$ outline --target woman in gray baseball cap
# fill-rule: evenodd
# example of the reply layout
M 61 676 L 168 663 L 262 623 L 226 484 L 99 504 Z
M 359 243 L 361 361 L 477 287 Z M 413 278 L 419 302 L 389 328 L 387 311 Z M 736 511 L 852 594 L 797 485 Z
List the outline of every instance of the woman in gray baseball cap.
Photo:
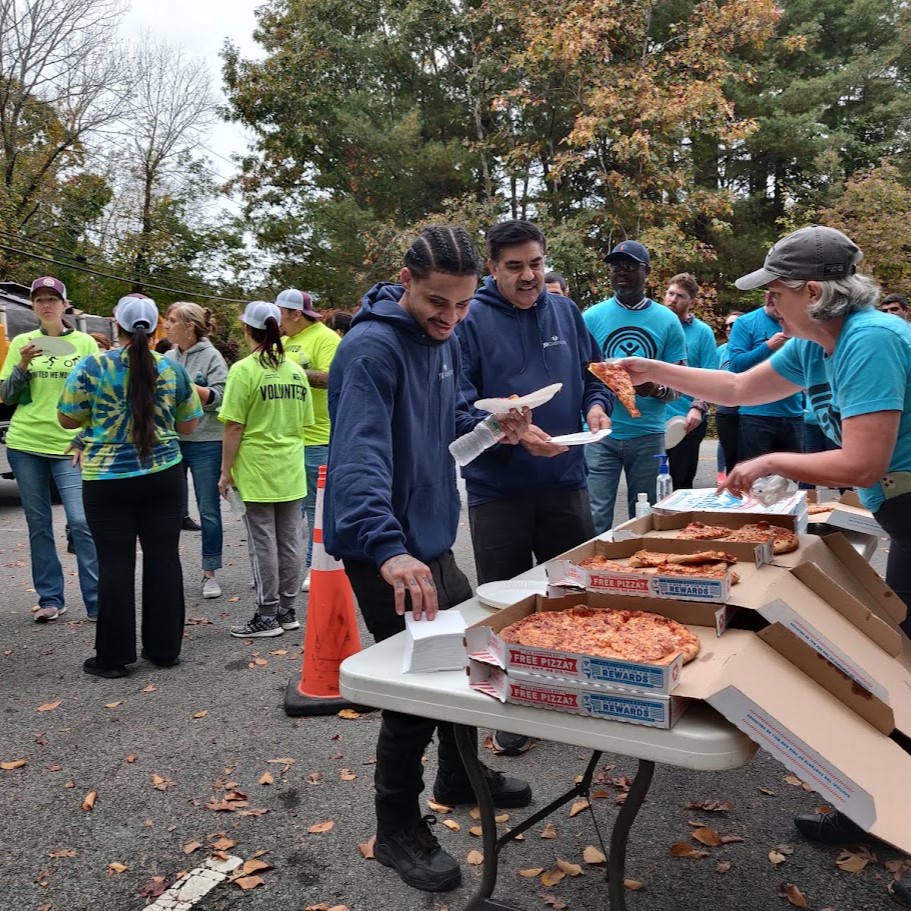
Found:
M 860 498 L 891 539 L 885 579 L 907 607 L 911 609 L 911 326 L 875 309 L 880 291 L 873 279 L 856 271 L 863 253 L 845 233 L 815 224 L 788 234 L 771 248 L 761 268 L 735 281 L 741 291 L 765 287 L 767 300 L 776 306 L 789 341 L 764 362 L 742 374 L 699 370 L 636 358 L 622 360 L 635 384 L 652 381 L 725 405 L 753 405 L 774 401 L 803 390 L 822 430 L 838 447 L 832 451 L 806 454 L 772 453 L 738 464 L 722 485 L 736 495 L 748 494 L 755 479 L 771 474 L 835 488 L 857 486 Z M 843 815 L 834 812 L 797 817 L 799 831 L 816 840 L 851 842 L 864 833 Z M 911 908 L 911 877 L 889 884 L 892 895 L 901 904 Z M 901 629 L 911 638 L 911 618 L 905 618 Z

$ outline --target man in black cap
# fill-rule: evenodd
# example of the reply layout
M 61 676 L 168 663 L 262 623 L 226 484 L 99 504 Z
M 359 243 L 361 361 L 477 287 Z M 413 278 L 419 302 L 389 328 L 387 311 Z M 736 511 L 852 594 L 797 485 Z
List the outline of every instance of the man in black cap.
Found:
M 583 312 L 583 319 L 603 352 L 605 359 L 638 356 L 683 364 L 686 358 L 685 338 L 679 319 L 667 308 L 646 296 L 645 287 L 650 268 L 650 258 L 647 248 L 635 241 L 622 241 L 605 257 L 615 295 Z M 659 456 L 664 453 L 665 405 L 679 396 L 675 390 L 653 383 L 645 383 L 636 387 L 639 418 L 633 418 L 618 398 L 614 406 L 611 437 L 585 447 L 589 473 L 589 490 L 595 531 L 598 535 L 612 527 L 615 503 L 621 472 L 626 474 L 629 517 L 633 517 L 638 493 L 646 493 L 649 503 L 655 503 Z

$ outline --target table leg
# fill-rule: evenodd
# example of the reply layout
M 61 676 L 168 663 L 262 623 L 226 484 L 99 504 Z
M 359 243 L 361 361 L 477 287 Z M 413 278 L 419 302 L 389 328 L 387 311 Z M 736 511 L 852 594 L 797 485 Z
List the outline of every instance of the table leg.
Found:
M 610 911 L 625 911 L 626 907 L 624 886 L 626 853 L 629 832 L 642 805 L 652 782 L 655 768 L 654 761 L 639 760 L 637 773 L 619 813 L 612 831 L 608 864 L 609 905 Z

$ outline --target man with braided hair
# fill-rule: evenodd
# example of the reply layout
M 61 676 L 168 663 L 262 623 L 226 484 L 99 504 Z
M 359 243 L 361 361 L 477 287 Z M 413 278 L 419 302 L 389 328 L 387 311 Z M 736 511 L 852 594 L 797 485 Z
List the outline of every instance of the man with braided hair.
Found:
M 471 587 L 452 555 L 460 511 L 454 465 L 447 446 L 477 423 L 459 392 L 460 352 L 452 332 L 465 316 L 477 284 L 480 257 L 464 228 L 437 226 L 423 229 L 406 253 L 398 284 L 380 283 L 370 290 L 339 347 L 329 375 L 329 409 L 332 426 L 326 494 L 326 549 L 343 561 L 368 629 L 378 642 L 403 630 L 405 608 L 432 621 L 438 612 L 471 598 Z M 377 748 L 375 773 L 377 832 L 374 855 L 381 864 L 395 868 L 406 884 L 437 893 L 457 887 L 462 876 L 458 863 L 441 848 L 420 811 L 419 796 L 423 788 L 422 755 L 436 729 L 439 742 L 439 763 L 433 797 L 447 805 L 474 803 L 475 797 L 456 746 L 452 724 L 384 710 Z M 488 784 L 497 807 L 520 807 L 531 801 L 529 784 L 487 769 Z M 514 412 L 500 418 L 508 443 L 516 444 L 528 426 L 527 416 Z

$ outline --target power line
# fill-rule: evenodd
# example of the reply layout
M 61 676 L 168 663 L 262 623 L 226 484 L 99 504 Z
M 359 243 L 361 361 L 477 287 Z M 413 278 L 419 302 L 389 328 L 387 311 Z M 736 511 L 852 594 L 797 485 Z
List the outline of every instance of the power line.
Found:
M 54 265 L 104 278 L 122 282 L 130 285 L 139 283 L 148 288 L 189 297 L 197 296 L 207 300 L 214 300 L 222 302 L 244 304 L 249 302 L 245 299 L 236 299 L 173 288 L 150 282 L 143 279 L 137 281 L 123 276 L 102 272 L 74 263 L 66 263 L 58 261 L 52 257 L 30 252 L 0 243 L 0 250 L 37 260 L 50 263 Z

